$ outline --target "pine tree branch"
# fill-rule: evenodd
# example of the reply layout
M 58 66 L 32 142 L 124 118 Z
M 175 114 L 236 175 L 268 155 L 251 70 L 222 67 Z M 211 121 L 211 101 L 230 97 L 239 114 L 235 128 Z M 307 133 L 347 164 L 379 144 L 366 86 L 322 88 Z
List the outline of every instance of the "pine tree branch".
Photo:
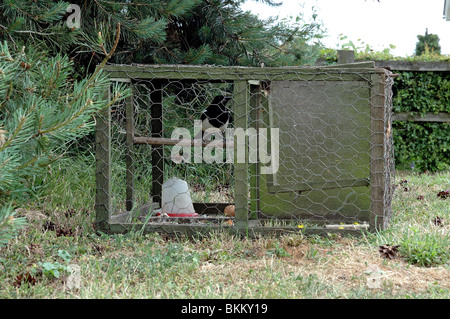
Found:
M 26 121 L 26 117 L 24 116 L 22 116 L 19 121 L 18 125 L 10 137 L 5 142 L 0 148 L 0 151 L 3 151 L 14 139 L 19 133 Z
M 84 86 L 84 89 L 68 104 L 71 105 L 80 99 L 90 86 L 92 82 L 97 76 L 101 69 L 105 66 L 107 62 L 111 57 L 116 49 L 119 41 L 120 35 L 120 22 L 117 26 L 117 33 L 115 41 L 113 47 L 103 60 L 101 64 L 97 67 L 95 72 L 93 73 Z M 51 128 L 41 131 L 39 129 L 35 136 L 46 134 L 56 130 L 70 123 L 80 116 L 87 108 L 88 106 L 92 105 L 93 101 L 88 99 L 85 104 L 81 109 L 68 119 Z M 106 105 L 108 107 L 116 102 L 115 99 Z
M 140 3 L 132 2 L 134 3 L 126 2 L 122 2 L 104 1 L 105 0 L 101 1 L 108 4 L 118 5 L 131 6 L 144 6 L 149 7 L 162 14 L 165 13 L 159 8 L 161 7 L 157 7 L 151 4 L 145 3 Z M 97 3 L 98 5 L 98 1 L 94 1 Z
M 58 33 L 53 33 L 55 32 L 49 33 L 45 33 L 36 31 L 28 30 L 16 30 L 18 31 L 13 31 L 17 33 L 34 34 L 42 36 L 47 36 L 58 35 Z

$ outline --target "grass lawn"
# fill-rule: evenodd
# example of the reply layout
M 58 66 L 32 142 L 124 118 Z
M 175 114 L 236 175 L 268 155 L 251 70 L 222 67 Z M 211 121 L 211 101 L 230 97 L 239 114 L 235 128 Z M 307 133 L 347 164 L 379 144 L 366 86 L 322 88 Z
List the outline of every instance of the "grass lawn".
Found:
M 276 298 L 338 298 L 351 299 L 374 298 L 450 298 L 450 198 L 439 192 L 450 190 L 450 172 L 431 174 L 406 173 L 398 172 L 395 182 L 397 186 L 393 202 L 392 226 L 384 232 L 353 237 L 334 235 L 319 237 L 305 237 L 300 234 L 252 239 L 238 238 L 222 233 L 214 233 L 207 237 L 168 239 L 158 234 L 140 235 L 132 233 L 126 235 L 96 236 L 93 230 L 93 194 L 85 191 L 84 185 L 89 185 L 92 175 L 78 176 L 79 180 L 73 182 L 79 188 L 71 188 L 54 180 L 54 192 L 42 201 L 22 210 L 21 215 L 27 216 L 30 222 L 8 245 L 0 249 L 0 298 L 202 298 L 253 298 L 257 299 Z M 379 245 L 399 245 L 396 259 L 381 258 Z

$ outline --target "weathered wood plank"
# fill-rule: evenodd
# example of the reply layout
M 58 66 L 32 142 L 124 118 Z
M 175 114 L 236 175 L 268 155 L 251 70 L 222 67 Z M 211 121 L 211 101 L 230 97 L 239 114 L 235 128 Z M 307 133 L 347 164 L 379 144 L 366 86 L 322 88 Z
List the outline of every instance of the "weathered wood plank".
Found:
M 125 212 L 111 216 L 110 223 L 135 223 L 138 225 L 135 220 L 139 220 L 141 222 L 150 223 L 158 225 L 163 224 L 193 224 L 195 225 L 199 223 L 212 223 L 219 224 L 234 219 L 231 217 L 222 215 L 210 216 L 186 217 L 179 217 L 171 216 L 173 217 L 151 215 L 153 216 L 144 216 L 136 215 L 131 212 Z
M 345 227 L 343 226 L 334 228 L 316 227 L 306 227 L 300 230 L 298 227 L 269 227 L 253 226 L 245 228 L 234 226 L 228 226 L 208 224 L 203 225 L 181 224 L 158 224 L 154 223 L 148 224 L 119 223 L 112 224 L 109 233 L 125 233 L 131 231 L 141 231 L 144 233 L 152 233 L 156 232 L 170 236 L 207 236 L 213 232 L 221 231 L 244 237 L 257 238 L 260 236 L 277 236 L 289 234 L 302 234 L 306 236 L 336 234 L 359 236 L 363 234 L 367 231 L 364 227 Z
M 150 202 L 152 203 L 145 204 L 141 206 L 136 208 L 132 211 L 128 211 L 117 213 L 113 215 L 110 216 L 109 222 L 112 223 L 127 223 L 132 222 L 133 217 L 134 218 L 138 218 L 145 219 L 146 217 L 157 209 L 159 209 L 159 204 Z
M 281 185 L 269 185 L 268 189 L 270 193 L 283 193 L 296 192 L 307 191 L 317 189 L 336 189 L 352 187 L 365 186 L 370 186 L 369 178 L 364 179 L 344 180 L 340 180 L 325 182 L 298 183 L 289 187 L 284 187 Z
M 95 139 L 96 147 L 96 187 L 95 210 L 96 214 L 95 219 L 95 230 L 104 232 L 109 229 L 109 218 L 112 209 L 111 194 L 111 128 L 110 124 L 111 120 L 111 115 L 110 108 L 106 108 L 96 115 L 96 135 Z M 110 99 L 109 87 L 105 95 Z
M 421 114 L 413 114 L 409 112 L 399 112 L 393 114 L 392 119 L 394 121 L 401 121 L 424 122 L 441 122 L 443 123 L 450 122 L 450 113 L 441 112 L 436 114 L 437 113 L 432 113 L 430 112 L 423 115 Z
M 126 108 L 125 112 L 126 122 L 126 143 L 127 151 L 125 156 L 126 160 L 126 210 L 130 212 L 135 204 L 134 181 L 135 174 L 134 151 L 134 145 L 133 141 L 134 135 L 134 103 L 133 94 L 137 93 L 133 90 L 133 86 L 134 85 L 130 84 L 132 93 L 126 100 Z
M 308 211 L 308 214 L 302 215 L 295 215 L 296 219 L 288 218 L 281 218 L 265 217 L 263 216 L 258 219 L 259 225 L 257 226 L 263 225 L 267 228 L 267 224 L 292 225 L 293 221 L 297 223 L 297 226 L 301 224 L 305 224 L 314 227 L 325 227 L 326 225 L 343 224 L 350 224 L 354 225 L 355 223 L 364 225 L 368 225 L 369 221 L 369 215 L 367 211 L 364 215 L 359 212 L 354 212 L 349 216 L 345 216 L 340 214 L 336 214 L 332 211 L 330 211 L 325 215 L 318 213 L 314 211 Z
M 385 198 L 385 170 L 387 169 L 385 166 L 385 116 L 385 75 L 372 75 L 371 102 L 371 127 L 370 170 L 371 196 L 370 201 L 370 208 L 371 212 L 370 219 L 370 225 L 372 230 L 384 230 Z
M 163 137 L 163 113 L 162 109 L 163 97 L 162 87 L 163 83 L 162 81 L 156 80 L 152 81 L 153 89 L 150 94 L 151 126 L 151 131 L 152 137 L 161 138 Z M 154 145 L 151 152 L 152 168 L 152 191 L 153 201 L 160 204 L 162 207 L 162 187 L 164 175 L 163 145 Z
M 357 62 L 346 64 L 337 64 L 324 66 L 324 68 L 331 69 L 335 68 L 339 68 L 341 69 L 343 68 L 348 69 L 375 68 L 375 62 L 373 61 L 363 61 L 361 62 Z
M 354 65 L 361 64 L 369 62 L 373 63 L 375 68 L 387 68 L 393 71 L 421 71 L 428 72 L 426 71 L 434 72 L 450 72 L 450 62 L 448 61 L 435 62 L 413 61 L 393 61 L 387 60 L 377 61 L 355 60 Z M 339 64 L 335 65 L 328 66 L 325 59 L 318 59 L 315 66 L 322 67 L 341 67 Z M 347 65 L 344 66 L 347 67 Z
M 351 66 L 347 68 L 343 67 L 338 69 L 323 67 L 281 67 L 275 68 L 232 67 L 171 65 L 110 65 L 105 67 L 105 70 L 109 72 L 110 77 L 117 78 L 154 79 L 168 79 L 166 80 L 179 79 L 216 80 L 227 81 L 250 80 L 287 80 L 310 81 L 366 81 L 367 74 L 374 73 L 380 73 L 380 71 L 372 68 L 355 68 Z
M 328 229 L 342 229 L 340 230 L 347 229 L 356 229 L 354 230 L 368 229 L 368 225 L 366 224 L 357 225 L 355 224 L 343 225 L 339 224 L 337 225 L 325 225 L 325 228 Z
M 338 50 L 337 55 L 338 53 L 338 64 L 347 64 L 354 63 L 355 54 L 353 50 Z
M 250 161 L 249 165 L 250 167 L 250 219 L 256 219 L 260 211 L 260 206 L 259 208 L 260 200 L 260 196 L 259 192 L 260 188 L 259 183 L 260 168 L 260 164 L 257 160 L 259 147 L 259 139 L 257 139 L 256 149 L 250 150 L 248 152 L 256 152 L 256 157 L 255 155 L 254 161 Z M 250 89 L 250 120 L 249 127 L 254 128 L 257 132 L 259 128 L 259 114 L 261 111 L 261 91 L 262 89 L 260 81 L 249 81 Z
M 245 140 L 239 139 L 236 135 L 235 140 L 235 205 L 236 227 L 241 228 L 248 228 L 248 214 L 249 174 L 248 169 L 248 148 Z M 240 128 L 247 129 L 248 125 L 248 105 L 249 89 L 247 81 L 236 81 L 234 85 L 233 99 L 234 103 L 235 128 Z M 242 147 L 245 149 L 245 154 L 240 154 Z M 242 162 L 242 156 L 246 156 Z
M 410 61 L 375 61 L 376 67 L 381 68 L 388 68 L 394 71 L 442 71 L 446 72 L 450 71 L 450 61 L 434 62 Z

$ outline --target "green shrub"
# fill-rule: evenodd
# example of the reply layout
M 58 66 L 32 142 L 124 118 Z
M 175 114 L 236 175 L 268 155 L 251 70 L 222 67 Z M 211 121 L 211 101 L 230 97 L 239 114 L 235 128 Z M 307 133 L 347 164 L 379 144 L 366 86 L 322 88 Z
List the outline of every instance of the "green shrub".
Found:
M 449 123 L 424 123 L 402 122 L 394 122 L 393 126 L 396 167 L 399 169 L 413 168 L 419 171 L 442 171 L 450 168 L 450 136 L 449 132 L 450 128 Z
M 450 74 L 443 72 L 401 72 L 399 77 L 396 78 L 393 89 L 394 93 L 393 102 L 393 108 L 394 112 L 417 112 L 423 114 L 427 112 L 450 112 Z
M 393 123 L 395 156 L 396 164 L 398 169 L 413 168 L 420 171 L 432 171 L 445 170 L 450 168 L 450 130 L 449 123 L 419 122 L 409 122 L 397 121 Z M 402 72 L 400 76 L 395 80 L 393 90 L 393 112 L 408 112 L 422 114 L 429 112 L 450 112 L 450 74 L 443 72 Z

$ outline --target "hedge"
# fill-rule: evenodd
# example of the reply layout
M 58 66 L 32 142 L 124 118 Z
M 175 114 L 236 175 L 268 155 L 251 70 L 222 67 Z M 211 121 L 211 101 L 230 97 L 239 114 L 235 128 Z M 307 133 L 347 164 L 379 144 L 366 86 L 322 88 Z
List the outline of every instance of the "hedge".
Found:
M 397 169 L 411 169 L 419 171 L 438 171 L 450 169 L 450 123 L 434 122 L 416 122 L 394 121 L 393 125 L 395 162 Z M 450 112 L 450 70 L 446 72 L 436 71 L 431 72 L 423 71 L 403 71 L 394 69 L 391 71 L 400 75 L 394 79 L 393 94 L 393 111 L 398 113 L 405 112 L 421 115 L 427 113 Z M 389 48 L 379 52 L 372 50 L 369 46 L 360 48 L 350 44 L 347 48 L 355 51 L 355 61 L 400 61 L 421 62 L 450 62 L 450 56 L 438 55 L 432 52 L 427 52 L 420 56 L 396 57 L 391 54 Z M 337 63 L 337 51 L 333 49 L 326 49 L 321 52 L 317 65 Z
M 412 169 L 420 171 L 433 171 L 446 170 L 450 169 L 450 123 L 424 122 L 405 122 L 395 121 L 393 124 L 395 159 L 397 169 Z M 393 112 L 409 112 L 418 114 L 445 112 L 450 113 L 450 72 L 395 72 L 401 75 L 394 80 L 393 94 Z

